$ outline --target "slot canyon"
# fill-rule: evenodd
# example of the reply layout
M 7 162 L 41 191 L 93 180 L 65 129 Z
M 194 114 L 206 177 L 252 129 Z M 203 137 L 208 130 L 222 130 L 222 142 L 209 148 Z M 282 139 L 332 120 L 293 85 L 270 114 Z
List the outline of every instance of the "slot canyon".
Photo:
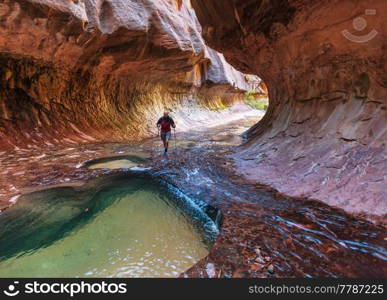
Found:
M 0 277 L 29 275 L 96 277 L 108 274 L 114 277 L 147 276 L 164 277 L 386 277 L 387 271 L 387 125 L 387 7 L 386 0 L 275 0 L 0 0 Z M 69 239 L 73 231 L 88 239 L 87 232 L 99 233 L 98 220 L 102 216 L 120 238 L 106 234 L 123 250 L 133 233 L 126 228 L 116 229 L 115 220 L 124 221 L 123 210 L 142 205 L 138 193 L 154 215 L 159 210 L 169 216 L 181 230 L 175 233 L 177 240 L 168 242 L 177 249 L 160 268 L 166 273 L 129 268 L 122 257 L 115 260 L 121 271 L 103 268 L 104 260 L 116 259 L 98 252 L 98 242 L 75 259 L 89 261 L 89 251 L 102 264 L 94 269 L 58 271 L 77 235 L 62 250 L 56 241 Z M 155 123 L 168 110 L 176 123 L 176 131 L 172 131 L 169 154 L 165 156 Z M 27 273 L 44 252 L 51 265 L 39 273 Z M 257 98 L 268 99 L 267 110 L 258 109 L 245 100 L 252 90 Z M 15 259 L 16 254 L 41 247 L 36 254 Z M 162 201 L 171 201 L 184 216 L 176 215 Z M 190 260 L 180 261 L 179 246 Z M 168 254 L 160 250 L 157 255 L 167 260 Z M 167 241 L 171 234 L 160 232 L 160 236 Z M 158 226 L 170 231 L 172 223 Z M 160 201 L 157 207 L 150 198 Z M 150 269 L 155 261 L 147 261 Z

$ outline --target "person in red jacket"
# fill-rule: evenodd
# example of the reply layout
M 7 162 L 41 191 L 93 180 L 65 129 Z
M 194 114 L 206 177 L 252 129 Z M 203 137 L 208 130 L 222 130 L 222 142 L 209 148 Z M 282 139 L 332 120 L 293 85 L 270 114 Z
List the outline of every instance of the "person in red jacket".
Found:
M 158 120 L 157 125 L 157 126 L 160 130 L 160 136 L 165 148 L 164 154 L 167 154 L 168 150 L 168 145 L 169 141 L 171 138 L 171 127 L 176 128 L 175 124 L 172 118 L 168 116 L 170 115 L 169 114 L 166 110 L 162 117 Z

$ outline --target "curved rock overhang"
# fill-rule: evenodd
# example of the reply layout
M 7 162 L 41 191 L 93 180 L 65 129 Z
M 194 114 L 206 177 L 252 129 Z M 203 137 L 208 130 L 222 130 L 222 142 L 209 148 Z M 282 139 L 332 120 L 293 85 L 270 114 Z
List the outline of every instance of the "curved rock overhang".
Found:
M 381 215 L 387 214 L 387 193 L 386 188 L 387 158 L 387 26 L 385 19 L 387 4 L 385 0 L 350 1 L 292 0 L 265 1 L 254 0 L 191 0 L 203 29 L 203 36 L 210 46 L 224 54 L 228 62 L 243 72 L 255 74 L 262 78 L 268 87 L 270 103 L 268 111 L 262 121 L 248 131 L 249 140 L 235 157 L 239 170 L 249 179 L 269 184 L 286 194 L 322 200 L 326 203 L 344 208 L 351 212 Z
M 166 108 L 178 108 L 188 101 L 199 106 L 221 106 L 240 99 L 242 94 L 248 87 L 243 74 L 232 68 L 220 54 L 206 46 L 201 36 L 201 27 L 188 1 L 161 0 L 157 1 L 113 0 L 5 0 L 0 2 L 0 150 L 100 141 L 123 141 L 139 139 L 150 135 L 158 116 Z

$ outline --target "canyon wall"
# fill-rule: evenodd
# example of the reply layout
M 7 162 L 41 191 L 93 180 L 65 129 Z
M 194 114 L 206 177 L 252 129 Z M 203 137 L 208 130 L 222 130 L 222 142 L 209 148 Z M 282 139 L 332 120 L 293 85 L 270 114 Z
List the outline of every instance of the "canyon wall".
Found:
M 250 180 L 268 184 L 287 194 L 294 196 L 318 199 L 351 212 L 385 216 L 387 212 L 387 147 L 387 24 L 385 20 L 387 12 L 387 2 L 383 0 L 365 0 L 361 1 L 343 0 L 285 0 L 271 1 L 249 0 L 192 0 L 192 4 L 203 27 L 203 36 L 210 46 L 224 54 L 228 62 L 243 72 L 256 74 L 263 79 L 269 90 L 269 109 L 263 120 L 246 133 L 250 139 L 235 157 L 238 170 Z
M 155 1 L 111 0 L 1 0 L 0 8 L 0 150 L 100 141 L 125 141 L 139 139 L 150 135 L 154 129 L 154 124 L 164 109 L 180 110 L 188 105 L 213 109 L 220 108 L 240 99 L 248 86 L 242 74 L 231 67 L 220 54 L 206 46 L 201 36 L 201 27 L 188 1 L 160 0 Z

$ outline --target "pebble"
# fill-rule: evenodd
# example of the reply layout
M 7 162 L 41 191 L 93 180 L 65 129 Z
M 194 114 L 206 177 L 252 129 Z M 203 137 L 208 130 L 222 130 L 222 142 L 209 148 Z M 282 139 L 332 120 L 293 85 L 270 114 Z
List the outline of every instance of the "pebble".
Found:
M 267 268 L 267 271 L 272 274 L 274 273 L 274 266 L 273 265 L 269 265 Z

